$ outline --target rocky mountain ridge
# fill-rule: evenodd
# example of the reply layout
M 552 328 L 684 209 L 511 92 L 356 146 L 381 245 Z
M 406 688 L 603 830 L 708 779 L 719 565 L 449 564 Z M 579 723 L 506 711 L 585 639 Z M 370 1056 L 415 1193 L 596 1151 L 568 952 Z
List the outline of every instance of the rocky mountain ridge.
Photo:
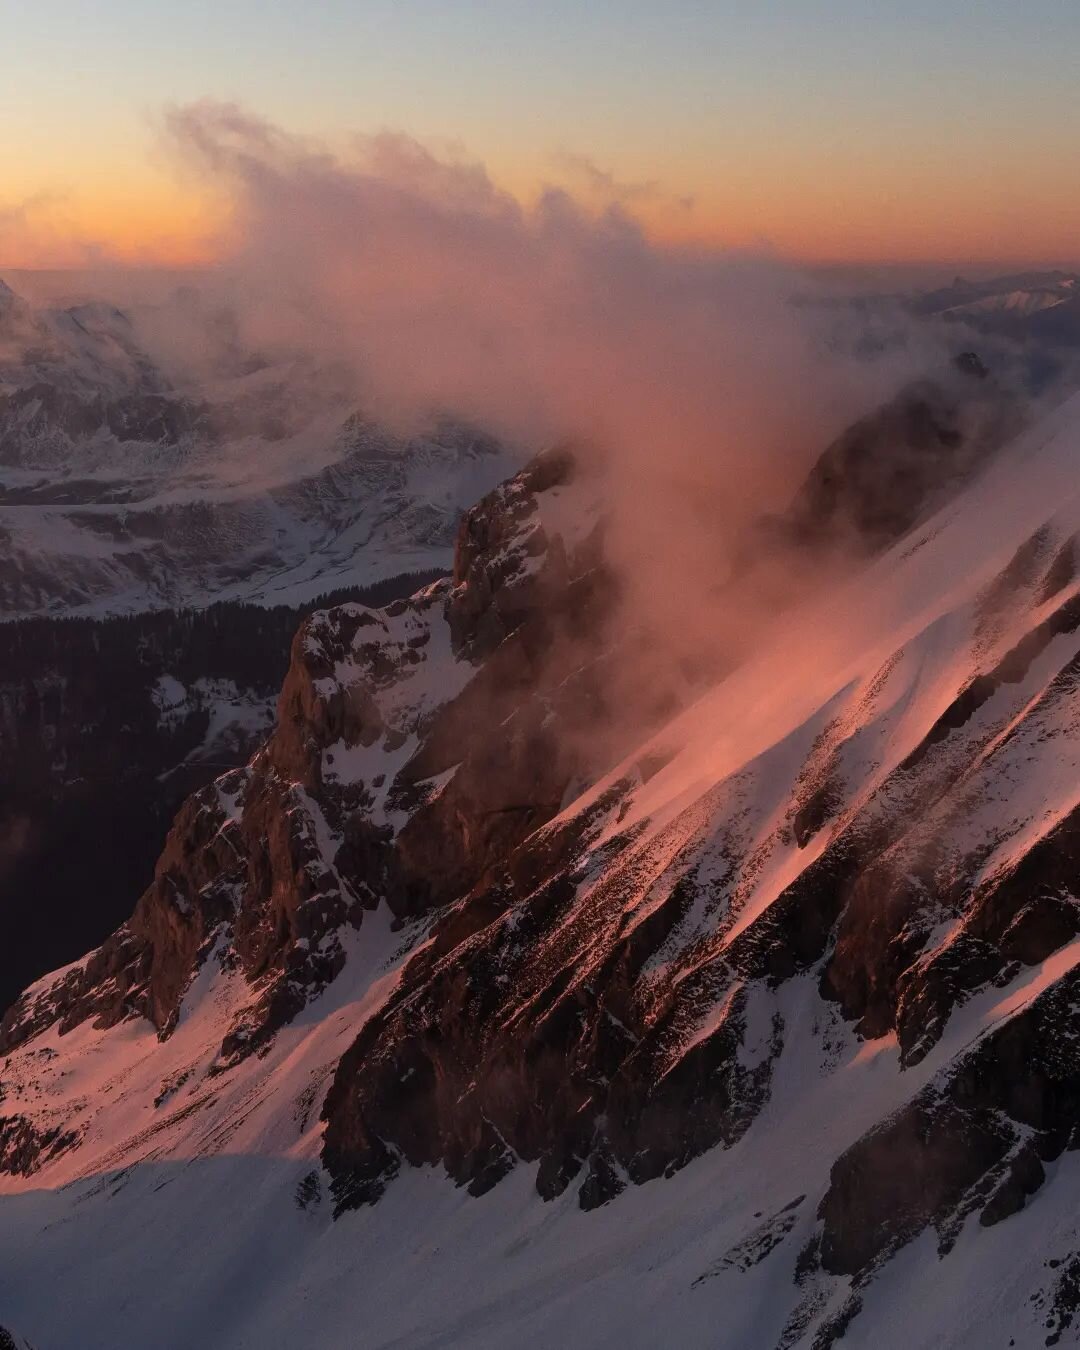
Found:
M 0 653 L 0 901 L 7 940 L 0 950 L 0 1015 L 30 981 L 95 946 L 131 913 L 131 897 L 146 887 L 171 820 L 186 797 L 230 767 L 242 766 L 269 733 L 293 637 L 303 615 L 319 606 L 277 607 L 230 602 L 190 611 L 161 611 L 109 619 L 20 619 L 5 625 Z M 389 579 L 376 587 L 339 592 L 335 599 L 385 604 L 436 578 L 429 573 Z

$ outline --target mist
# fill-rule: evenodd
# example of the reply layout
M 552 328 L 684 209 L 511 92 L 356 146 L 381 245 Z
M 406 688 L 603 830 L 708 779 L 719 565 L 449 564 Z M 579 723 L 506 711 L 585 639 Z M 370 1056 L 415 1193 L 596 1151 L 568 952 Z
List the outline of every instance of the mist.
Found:
M 347 361 L 357 380 L 357 396 L 379 418 L 406 425 L 440 410 L 482 422 L 492 430 L 536 446 L 570 435 L 614 447 L 624 459 L 672 458 L 687 466 L 714 462 L 752 472 L 754 490 L 777 474 L 786 478 L 801 452 L 887 386 L 896 372 L 875 379 L 827 348 L 828 329 L 788 302 L 806 280 L 772 256 L 688 249 L 651 242 L 621 200 L 587 208 L 565 189 L 549 188 L 529 207 L 495 186 L 482 165 L 463 159 L 444 159 L 402 133 L 355 137 L 348 159 L 227 105 L 201 103 L 168 111 L 163 131 L 181 169 L 232 202 L 232 230 L 221 242 L 224 275 L 241 301 L 247 338 L 267 349 L 301 348 L 330 362 Z M 737 500 L 751 491 L 732 484 Z
M 654 183 L 624 184 L 583 156 L 564 151 L 554 160 L 575 189 L 552 185 L 524 204 L 497 185 L 483 165 L 458 152 L 435 151 L 399 131 L 353 137 L 342 149 L 293 134 L 234 105 L 204 102 L 167 109 L 158 126 L 165 155 L 190 190 L 229 204 L 216 267 L 166 279 L 173 296 L 162 303 L 162 278 L 131 269 L 87 278 L 87 285 L 132 306 L 141 342 L 174 383 L 252 420 L 242 454 L 273 457 L 262 427 L 331 427 L 354 409 L 403 436 L 422 431 L 440 417 L 475 425 L 526 454 L 569 442 L 602 504 L 605 561 L 617 579 L 620 600 L 610 636 L 634 649 L 633 668 L 616 694 L 633 719 L 639 688 L 675 683 L 680 668 L 725 669 L 742 657 L 777 614 L 826 579 L 820 557 L 809 564 L 793 541 L 774 538 L 749 575 L 732 575 L 744 539 L 762 519 L 783 510 L 821 452 L 843 428 L 893 395 L 904 382 L 948 363 L 942 342 L 898 314 L 887 341 L 866 345 L 865 319 L 847 304 L 830 305 L 825 287 L 763 247 L 755 253 L 672 244 L 651 237 L 633 214 L 634 203 L 657 198 Z M 235 381 L 252 353 L 266 364 L 265 381 Z M 829 566 L 842 572 L 847 558 L 840 547 Z
M 217 285 L 238 317 L 246 343 L 270 353 L 303 352 L 322 368 L 344 368 L 363 412 L 400 431 L 414 430 L 438 414 L 464 419 L 529 451 L 570 440 L 603 476 L 609 559 L 624 578 L 628 613 L 666 645 L 694 648 L 702 629 L 743 627 L 728 595 L 723 615 L 703 608 L 730 562 L 732 544 L 758 516 L 782 506 L 830 437 L 920 369 L 941 359 L 925 339 L 870 362 L 837 336 L 837 311 L 790 303 L 808 280 L 775 256 L 674 246 L 649 238 L 628 207 L 634 195 L 593 167 L 583 201 L 555 186 L 526 206 L 498 187 L 482 165 L 463 157 L 444 157 L 399 132 L 355 137 L 343 153 L 289 133 L 234 106 L 204 102 L 167 111 L 162 132 L 178 167 L 198 189 L 225 195 L 233 209 Z

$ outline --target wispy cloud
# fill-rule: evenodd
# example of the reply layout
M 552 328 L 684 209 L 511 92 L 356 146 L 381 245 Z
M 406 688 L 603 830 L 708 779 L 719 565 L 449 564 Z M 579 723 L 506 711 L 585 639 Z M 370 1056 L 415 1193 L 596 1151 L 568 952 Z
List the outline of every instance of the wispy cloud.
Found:
M 166 132 L 188 170 L 231 196 L 235 210 L 228 268 L 243 296 L 247 335 L 263 347 L 295 345 L 353 371 L 357 399 L 377 417 L 402 424 L 446 412 L 535 447 L 567 437 L 599 447 L 608 480 L 609 553 L 627 577 L 626 594 L 637 618 L 685 647 L 704 640 L 700 616 L 719 622 L 705 602 L 723 571 L 731 542 L 760 511 L 778 505 L 832 432 L 896 378 L 843 360 L 827 342 L 812 308 L 791 306 L 794 276 L 774 258 L 657 243 L 646 236 L 626 199 L 634 193 L 586 161 L 573 161 L 593 192 L 551 188 L 529 207 L 499 188 L 482 165 L 462 155 L 442 156 L 406 135 L 386 133 L 358 139 L 345 157 L 229 105 L 201 103 L 170 110 Z

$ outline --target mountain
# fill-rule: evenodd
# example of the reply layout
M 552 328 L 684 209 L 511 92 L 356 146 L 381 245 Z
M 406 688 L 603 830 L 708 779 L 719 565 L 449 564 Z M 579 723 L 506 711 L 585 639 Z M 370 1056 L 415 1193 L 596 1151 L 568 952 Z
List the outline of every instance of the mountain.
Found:
M 1026 272 L 973 282 L 957 277 L 951 285 L 919 295 L 911 302 L 912 311 L 921 317 L 963 324 L 987 337 L 1002 338 L 1027 348 L 1035 359 L 1037 380 L 1046 381 L 1063 363 L 1070 365 L 1070 355 L 1080 343 L 1080 274 L 1057 270 Z
M 318 605 L 280 606 L 219 602 L 198 610 L 162 611 L 108 618 L 32 618 L 7 622 L 0 647 L 0 906 L 6 941 L 0 945 L 0 1012 L 29 982 L 102 941 L 131 909 L 131 898 L 148 884 L 167 826 L 186 796 L 230 767 L 242 765 L 272 727 L 275 697 L 288 666 L 290 644 L 300 619 Z M 336 599 L 386 604 L 441 574 L 412 574 L 337 593 Z
M 622 1344 L 757 1347 L 1044 1345 L 1075 1339 L 1080 1251 L 1072 1187 L 1080 1122 L 1080 909 L 1076 881 L 1080 544 L 1080 402 L 1074 399 L 1000 451 L 973 462 L 947 434 L 918 438 L 931 463 L 922 510 L 870 538 L 844 571 L 764 624 L 742 659 L 691 689 L 633 680 L 645 634 L 622 612 L 588 464 L 566 451 L 544 455 L 465 514 L 452 576 L 381 610 L 350 603 L 311 614 L 296 634 L 271 736 L 252 758 L 186 801 L 133 916 L 95 952 L 33 985 L 2 1019 L 0 1313 L 41 1346 Z M 833 490 L 848 517 L 880 521 L 888 476 Z M 868 426 L 824 457 L 833 466 L 874 455 Z M 783 524 L 796 532 L 818 471 Z
M 459 513 L 518 463 L 508 450 L 474 429 L 437 419 L 417 434 L 396 435 L 358 412 L 341 372 L 317 369 L 298 355 L 265 356 L 244 346 L 231 316 L 183 294 L 170 305 L 130 312 L 99 302 L 52 308 L 31 306 L 4 286 L 0 305 L 0 618 L 52 614 L 97 616 L 238 600 L 296 605 L 334 588 L 371 584 L 402 573 L 448 567 Z M 182 320 L 187 362 L 154 335 Z M 190 351 L 199 351 L 201 364 L 192 368 Z
M 0 282 L 0 618 L 7 620 L 0 655 L 0 906 L 8 941 L 0 947 L 0 1011 L 34 978 L 101 941 L 130 909 L 131 896 L 146 886 L 169 821 L 187 794 L 248 757 L 268 729 L 296 624 L 324 597 L 385 603 L 448 571 L 460 512 L 506 474 L 515 457 L 488 436 L 442 419 L 413 437 L 391 434 L 357 412 L 344 376 L 288 353 L 271 358 L 246 346 L 230 310 L 210 307 L 188 288 L 167 300 L 122 309 L 99 300 L 34 306 Z
M 1072 272 L 1054 271 L 1033 271 L 1004 275 L 973 282 L 958 276 L 950 285 L 923 293 L 913 303 L 918 312 L 937 315 L 966 316 L 1009 314 L 1017 318 L 1024 318 L 1075 299 L 1080 276 Z

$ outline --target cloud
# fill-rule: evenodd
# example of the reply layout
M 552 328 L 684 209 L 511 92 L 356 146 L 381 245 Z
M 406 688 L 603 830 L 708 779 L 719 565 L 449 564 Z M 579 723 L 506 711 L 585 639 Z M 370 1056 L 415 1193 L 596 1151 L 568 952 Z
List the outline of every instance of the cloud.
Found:
M 516 202 L 475 161 L 441 158 L 405 135 L 387 133 L 358 139 L 348 160 L 229 105 L 202 103 L 171 110 L 166 132 L 188 168 L 230 194 L 235 208 L 228 267 L 262 308 L 263 337 L 299 340 L 352 363 L 367 398 L 400 415 L 443 407 L 541 442 L 565 434 L 587 434 L 623 448 L 638 443 L 649 454 L 731 456 L 745 469 L 812 437 L 846 391 L 829 377 L 834 363 L 787 301 L 796 281 L 775 259 L 656 245 L 622 204 L 589 211 L 566 190 L 550 189 L 529 209 Z M 815 397 L 797 402 L 787 396 L 796 382 Z
M 685 217 L 695 210 L 697 200 L 693 194 L 670 194 L 663 189 L 658 179 L 635 181 L 620 180 L 611 172 L 603 168 L 587 155 L 564 149 L 550 156 L 552 166 L 571 191 L 584 195 L 587 201 L 603 206 L 620 205 L 632 210 L 647 206 L 656 212 L 658 207 L 668 213 Z
M 96 266 L 109 258 L 109 248 L 100 241 L 83 237 L 69 218 L 67 197 L 59 193 L 38 193 L 14 203 L 0 206 L 0 265 L 71 267 Z
M 640 182 L 625 182 L 617 179 L 610 171 L 602 169 L 588 156 L 568 150 L 561 150 L 552 156 L 552 165 L 572 182 L 584 187 L 591 195 L 604 201 L 627 203 L 654 200 L 662 194 L 656 179 Z
M 228 105 L 204 102 L 170 110 L 165 133 L 186 170 L 234 203 L 227 270 L 242 304 L 247 339 L 265 348 L 300 349 L 350 370 L 359 402 L 376 417 L 404 426 L 445 412 L 533 448 L 567 438 L 596 447 L 606 481 L 609 556 L 625 578 L 626 612 L 658 649 L 687 653 L 748 628 L 747 616 L 712 604 L 736 538 L 761 512 L 781 505 L 832 434 L 895 386 L 901 371 L 885 360 L 872 365 L 846 357 L 835 342 L 835 313 L 790 301 L 807 283 L 774 257 L 659 244 L 649 238 L 623 199 L 585 205 L 566 189 L 550 189 L 528 207 L 497 186 L 482 165 L 462 155 L 438 155 L 406 135 L 387 133 L 357 138 L 345 155 Z M 584 159 L 575 165 L 600 195 L 619 196 L 619 185 Z

